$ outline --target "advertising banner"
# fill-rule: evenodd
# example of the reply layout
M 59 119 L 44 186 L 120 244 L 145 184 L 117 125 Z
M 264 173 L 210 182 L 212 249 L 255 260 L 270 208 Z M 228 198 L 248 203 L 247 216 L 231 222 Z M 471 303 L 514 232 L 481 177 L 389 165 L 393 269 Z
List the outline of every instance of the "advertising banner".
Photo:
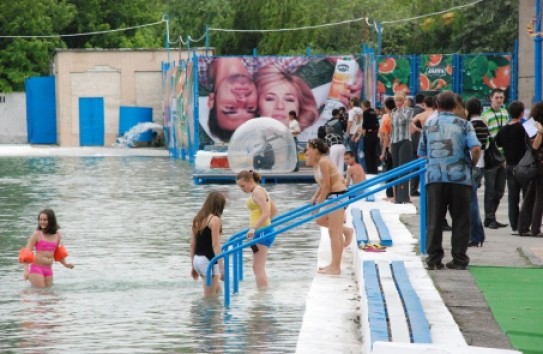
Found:
M 411 63 L 408 57 L 386 56 L 381 56 L 378 60 L 377 92 L 378 100 L 382 103 L 384 102 L 384 98 L 388 96 L 393 96 L 395 92 L 402 91 L 408 95 L 410 94 L 411 68 Z
M 478 54 L 476 55 L 464 55 L 463 63 L 462 82 L 462 95 L 465 100 L 474 97 L 480 99 L 485 105 L 489 105 L 489 96 L 492 89 L 499 88 L 505 91 L 506 100 L 510 98 L 511 75 L 511 55 L 507 54 Z
M 428 54 L 419 56 L 419 92 L 425 95 L 435 95 L 444 90 L 453 90 L 453 62 L 454 54 Z
M 349 98 L 353 96 L 361 97 L 363 77 L 361 66 L 362 58 L 351 56 L 330 56 L 316 57 L 300 56 L 278 57 L 218 57 L 200 56 L 198 62 L 199 98 L 200 150 L 206 146 L 228 142 L 236 128 L 251 119 L 262 117 L 271 117 L 288 126 L 288 112 L 295 111 L 302 132 L 297 139 L 302 142 L 317 136 L 318 128 L 331 118 L 333 108 L 348 107 Z

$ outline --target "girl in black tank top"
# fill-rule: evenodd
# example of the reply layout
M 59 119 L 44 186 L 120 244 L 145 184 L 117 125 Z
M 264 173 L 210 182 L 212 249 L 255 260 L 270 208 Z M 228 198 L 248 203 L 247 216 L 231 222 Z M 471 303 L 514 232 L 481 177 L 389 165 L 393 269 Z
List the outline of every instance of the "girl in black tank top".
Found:
M 224 208 L 226 202 L 224 196 L 218 192 L 210 192 L 207 197 L 202 207 L 194 218 L 192 225 L 192 233 L 190 247 L 190 258 L 192 266 L 191 273 L 192 278 L 197 281 L 200 276 L 204 279 L 203 285 L 205 297 L 217 296 L 221 290 L 219 279 L 223 280 L 223 262 L 222 258 L 218 260 L 217 264 L 211 265 L 213 270 L 211 274 L 212 278 L 211 286 L 206 286 L 205 278 L 211 260 L 217 255 L 221 253 L 221 248 L 220 235 L 222 231 L 222 223 L 221 218 Z

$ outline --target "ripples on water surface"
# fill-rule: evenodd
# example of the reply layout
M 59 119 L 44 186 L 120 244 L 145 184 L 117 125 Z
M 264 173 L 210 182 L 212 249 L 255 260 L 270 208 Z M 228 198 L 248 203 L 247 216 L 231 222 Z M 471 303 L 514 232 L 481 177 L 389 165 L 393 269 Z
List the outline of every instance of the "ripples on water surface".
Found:
M 271 288 L 264 292 L 256 292 L 250 264 L 250 250 L 245 253 L 245 280 L 241 285 L 241 294 L 234 296 L 230 310 L 223 309 L 222 300 L 202 300 L 202 282 L 194 282 L 190 277 L 189 245 L 191 221 L 210 189 L 224 191 L 228 203 L 223 217 L 225 238 L 248 224 L 245 196 L 235 185 L 199 186 L 193 185 L 190 165 L 165 157 L 64 157 L 28 158 L 0 158 L 0 300 L 0 352 L 29 353 L 271 353 L 294 353 L 305 306 L 305 298 L 315 271 L 319 232 L 314 223 L 279 236 L 271 250 L 268 267 Z M 17 251 L 23 247 L 36 226 L 38 211 L 47 207 L 54 209 L 75 269 L 69 271 L 58 264 L 54 265 L 55 285 L 50 289 L 34 289 L 22 280 L 22 266 L 17 263 Z M 314 190 L 314 185 L 269 185 L 268 189 L 282 212 L 309 200 Z

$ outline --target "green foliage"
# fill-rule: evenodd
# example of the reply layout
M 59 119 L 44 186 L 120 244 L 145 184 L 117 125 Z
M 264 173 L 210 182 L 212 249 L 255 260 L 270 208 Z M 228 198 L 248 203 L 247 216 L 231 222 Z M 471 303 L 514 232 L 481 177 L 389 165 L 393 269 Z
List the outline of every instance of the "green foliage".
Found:
M 397 23 L 385 22 L 422 15 L 473 2 L 475 0 L 362 0 L 340 1 L 318 0 L 132 0 L 18 0 L 14 1 L 0 1 L 0 34 L 5 35 L 46 35 L 79 33 L 117 29 L 160 21 L 165 12 L 169 15 L 170 41 L 175 42 L 180 36 L 185 43 L 191 35 L 191 48 L 205 46 L 205 27 L 228 29 L 273 29 L 312 26 L 357 18 L 368 17 L 370 21 L 383 22 L 382 54 L 391 54 L 511 52 L 518 32 L 518 12 L 519 0 L 487 0 L 472 7 L 445 14 Z M 162 25 L 106 34 L 42 39 L 0 39 L 0 91 L 23 90 L 26 77 L 49 74 L 55 48 L 163 48 L 166 26 Z M 377 49 L 378 37 L 374 27 L 367 25 L 365 20 L 339 25 L 293 31 L 249 33 L 209 31 L 209 44 L 219 55 L 250 55 L 255 47 L 261 55 L 281 55 L 304 54 L 309 46 L 314 54 L 360 53 L 362 43 Z

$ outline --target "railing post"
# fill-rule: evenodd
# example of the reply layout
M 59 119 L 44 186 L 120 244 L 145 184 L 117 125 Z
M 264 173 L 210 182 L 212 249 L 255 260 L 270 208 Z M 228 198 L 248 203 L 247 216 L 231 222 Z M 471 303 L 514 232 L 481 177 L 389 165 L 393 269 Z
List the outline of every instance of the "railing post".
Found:
M 239 292 L 239 269 L 238 265 L 240 256 L 239 252 L 234 252 L 233 255 L 233 290 L 234 294 L 240 293 Z M 235 245 L 238 246 L 238 244 Z
M 225 258 L 224 256 L 224 270 L 225 274 L 224 279 L 224 303 L 225 307 L 229 307 L 230 305 L 230 266 L 229 261 L 230 257 L 226 256 Z
M 420 191 L 420 202 L 419 200 L 420 208 L 420 225 L 419 230 L 420 228 L 419 245 L 421 254 L 426 254 L 426 228 L 427 210 L 426 187 L 425 173 L 421 172 L 419 175 Z

